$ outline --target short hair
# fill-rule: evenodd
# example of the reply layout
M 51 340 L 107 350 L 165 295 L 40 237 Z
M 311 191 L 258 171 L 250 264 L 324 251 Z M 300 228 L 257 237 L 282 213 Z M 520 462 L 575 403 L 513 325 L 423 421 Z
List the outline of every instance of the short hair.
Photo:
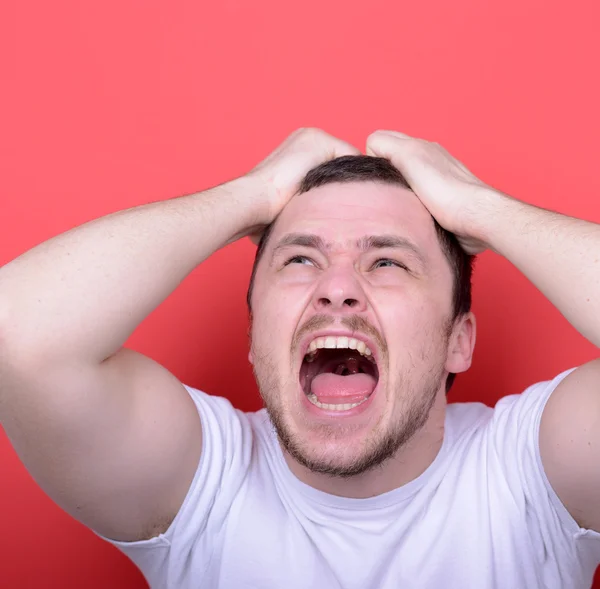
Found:
M 337 158 L 323 163 L 309 171 L 301 182 L 297 194 L 301 194 L 320 186 L 332 183 L 362 182 L 369 181 L 398 185 L 410 190 L 410 186 L 402 174 L 388 159 L 363 155 L 350 155 Z M 445 229 L 433 218 L 438 241 L 453 273 L 452 310 L 451 322 L 470 311 L 472 302 L 471 281 L 475 257 L 466 253 L 460 245 L 455 235 Z M 257 267 L 271 235 L 275 222 L 274 220 L 263 232 L 256 252 L 247 294 L 248 311 L 252 314 L 251 299 Z M 446 384 L 446 393 L 450 390 L 456 375 L 450 372 Z

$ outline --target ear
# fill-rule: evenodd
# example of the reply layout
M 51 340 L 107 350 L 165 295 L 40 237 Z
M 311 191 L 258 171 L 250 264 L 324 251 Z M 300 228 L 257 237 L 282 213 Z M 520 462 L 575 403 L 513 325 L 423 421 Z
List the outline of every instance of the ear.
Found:
M 450 337 L 445 368 L 450 373 L 459 373 L 467 371 L 470 367 L 472 362 L 472 356 L 476 339 L 476 320 L 473 313 L 469 312 L 460 318 L 458 322 L 454 325 L 452 333 Z

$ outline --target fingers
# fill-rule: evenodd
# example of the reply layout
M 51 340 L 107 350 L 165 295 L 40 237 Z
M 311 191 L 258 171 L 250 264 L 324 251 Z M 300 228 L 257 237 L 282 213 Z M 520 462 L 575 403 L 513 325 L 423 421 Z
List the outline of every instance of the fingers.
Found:
M 409 159 L 410 152 L 418 140 L 399 132 L 382 130 L 374 132 L 368 137 L 366 147 L 366 154 L 375 157 L 382 157 L 390 160 L 395 167 L 406 177 L 407 173 L 406 164 Z
M 329 153 L 330 159 L 350 155 L 360 155 L 361 153 L 359 149 L 349 143 L 326 133 L 322 132 L 329 148 Z
M 321 155 L 330 159 L 347 155 L 360 155 L 361 151 L 353 145 L 334 136 L 318 128 L 300 128 L 291 133 L 280 147 L 287 147 L 291 144 L 305 144 L 313 148 L 317 148 Z M 420 140 L 397 131 L 387 130 L 378 130 L 369 135 L 366 145 L 366 154 L 391 159 L 395 151 L 401 147 L 403 141 L 407 146 Z
M 369 137 L 370 137 L 378 135 L 388 135 L 401 139 L 415 139 L 415 138 L 403 133 L 397 131 L 391 130 L 376 130 L 376 131 L 372 133 Z
M 366 150 L 367 155 L 379 157 L 384 157 L 391 160 L 395 160 L 398 155 L 398 151 L 402 151 L 410 146 L 411 143 L 417 140 L 400 132 L 382 130 L 378 130 L 367 137 Z
M 351 144 L 336 137 L 318 128 L 305 128 L 298 130 L 296 137 L 295 135 L 296 140 L 315 149 L 323 159 L 332 159 L 348 155 L 359 155 L 361 151 Z

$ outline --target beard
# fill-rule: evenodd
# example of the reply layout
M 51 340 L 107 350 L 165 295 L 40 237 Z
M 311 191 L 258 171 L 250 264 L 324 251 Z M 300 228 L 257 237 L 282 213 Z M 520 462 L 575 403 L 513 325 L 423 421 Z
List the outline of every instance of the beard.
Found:
M 428 338 L 428 344 L 407 363 L 411 368 L 396 374 L 394 379 L 388 379 L 388 383 L 394 383 L 388 394 L 400 402 L 400 409 L 396 408 L 397 417 L 383 428 L 381 415 L 361 445 L 350 451 L 345 441 L 353 428 L 342 423 L 317 425 L 306 423 L 304 428 L 293 427 L 289 409 L 283 401 L 284 395 L 292 396 L 297 394 L 299 383 L 295 380 L 286 382 L 280 375 L 269 353 L 262 354 L 253 348 L 254 363 L 253 369 L 263 403 L 281 445 L 294 460 L 313 472 L 340 478 L 348 478 L 361 475 L 382 465 L 400 451 L 427 422 L 433 405 L 444 381 L 444 368 L 448 338 L 439 336 Z M 385 394 L 385 390 L 378 390 L 377 395 Z M 447 330 L 442 330 L 443 336 L 447 336 Z M 414 362 L 417 357 L 421 362 Z

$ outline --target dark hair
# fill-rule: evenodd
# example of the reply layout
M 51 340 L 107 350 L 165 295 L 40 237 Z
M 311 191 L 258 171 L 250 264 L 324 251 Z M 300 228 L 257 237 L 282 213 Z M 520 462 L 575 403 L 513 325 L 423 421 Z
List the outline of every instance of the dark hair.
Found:
M 388 159 L 363 155 L 339 157 L 324 163 L 309 171 L 300 184 L 297 194 L 301 194 L 319 186 L 331 183 L 336 183 L 373 181 L 399 185 L 411 190 L 410 186 L 399 170 Z M 474 258 L 463 250 L 454 234 L 441 227 L 437 221 L 433 219 L 440 246 L 454 273 L 452 321 L 469 312 L 471 308 L 471 281 Z M 251 315 L 251 299 L 257 267 L 271 235 L 275 222 L 272 222 L 265 230 L 258 245 L 247 294 L 248 309 Z M 446 393 L 450 390 L 456 375 L 450 372 L 446 385 Z

